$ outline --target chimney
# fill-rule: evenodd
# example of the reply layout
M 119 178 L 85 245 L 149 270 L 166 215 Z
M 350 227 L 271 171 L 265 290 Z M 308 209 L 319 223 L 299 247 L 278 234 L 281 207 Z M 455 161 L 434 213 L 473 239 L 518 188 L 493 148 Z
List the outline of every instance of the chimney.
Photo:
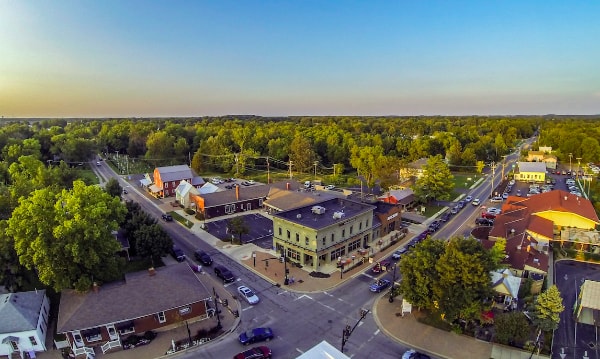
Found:
M 150 267 L 148 270 L 149 276 L 154 276 L 156 273 L 154 267 Z
M 98 282 L 93 282 L 93 289 L 94 293 L 98 293 L 99 289 L 99 287 L 97 283 Z
M 239 200 L 239 192 L 240 188 L 241 187 L 237 186 L 235 187 L 236 199 L 238 202 Z

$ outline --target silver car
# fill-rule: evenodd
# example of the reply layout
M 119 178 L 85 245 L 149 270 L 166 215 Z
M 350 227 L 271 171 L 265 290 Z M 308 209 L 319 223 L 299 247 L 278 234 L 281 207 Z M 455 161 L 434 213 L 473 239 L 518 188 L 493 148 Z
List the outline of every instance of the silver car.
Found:
M 245 286 L 241 286 L 237 288 L 237 289 L 240 295 L 251 305 L 256 304 L 259 302 L 259 297 L 249 288 Z

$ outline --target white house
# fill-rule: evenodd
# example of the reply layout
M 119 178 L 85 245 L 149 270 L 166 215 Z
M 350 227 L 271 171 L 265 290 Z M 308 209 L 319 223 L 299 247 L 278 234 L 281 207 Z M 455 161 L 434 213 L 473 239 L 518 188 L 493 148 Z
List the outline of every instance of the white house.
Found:
M 191 195 L 199 195 L 199 190 L 185 180 L 182 180 L 179 184 L 176 189 L 176 199 L 180 204 L 186 208 L 193 204 L 193 201 L 190 200 Z
M 45 339 L 48 325 L 50 304 L 44 290 L 37 290 L 35 291 L 0 294 L 0 356 L 6 356 L 10 357 L 13 353 L 18 353 L 21 358 L 25 357 L 26 352 L 30 358 L 35 357 L 35 352 L 46 351 Z

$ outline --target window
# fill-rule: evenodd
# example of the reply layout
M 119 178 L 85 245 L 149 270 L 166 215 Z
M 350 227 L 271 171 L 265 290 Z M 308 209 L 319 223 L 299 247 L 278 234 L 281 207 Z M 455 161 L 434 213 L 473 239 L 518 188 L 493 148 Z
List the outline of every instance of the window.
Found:
M 359 248 L 360 246 L 360 239 L 357 240 L 352 242 L 348 244 L 348 251 L 350 252 Z
M 12 346 L 13 351 L 17 351 L 19 350 L 18 345 L 18 343 L 14 341 L 11 340 L 10 342 L 11 348 Z
M 290 248 L 288 248 L 287 251 L 287 257 L 288 257 L 295 260 L 300 260 L 300 256 L 299 252 Z
M 322 240 L 322 245 L 325 246 L 326 244 L 326 237 L 323 237 Z
M 351 225 L 349 229 L 349 232 L 351 236 L 353 233 L 353 226 Z
M 309 245 L 309 238 L 307 237 L 305 237 L 305 244 L 308 245 Z
M 176 187 L 175 182 L 176 181 L 172 181 L 171 183 L 172 187 Z
M 334 238 L 335 234 L 333 232 L 331 235 L 331 241 L 332 243 L 336 240 L 334 239 L 335 237 Z
M 32 346 L 37 346 L 37 342 L 34 336 L 30 336 L 29 339 Z
M 362 222 L 359 222 L 359 230 L 362 230 Z
M 278 229 L 278 235 L 281 236 L 282 234 L 282 229 L 280 226 Z
M 291 239 L 291 233 L 288 229 L 287 231 L 287 238 L 290 239 Z
M 366 223 L 366 225 L 364 226 L 368 227 L 369 225 L 369 221 L 367 218 Z
M 299 242 L 299 234 L 297 233 L 295 234 L 296 242 Z
M 164 312 L 160 312 L 156 314 L 158 315 L 157 316 L 159 323 L 163 323 L 167 321 L 166 320 L 165 313 Z
M 235 213 L 235 205 L 233 204 L 229 204 L 231 205 L 225 205 L 225 213 L 229 214 L 234 213 Z
M 333 261 L 337 261 L 337 257 L 338 258 L 346 254 L 346 247 L 342 247 L 338 249 L 331 252 L 330 255 L 330 260 Z
M 167 182 L 164 183 L 164 188 L 169 188 L 169 183 Z
M 342 232 L 342 238 L 345 238 L 346 234 L 345 236 L 345 229 L 343 229 Z
M 259 199 L 258 206 L 261 207 L 263 206 L 263 199 L 261 199 L 263 198 Z

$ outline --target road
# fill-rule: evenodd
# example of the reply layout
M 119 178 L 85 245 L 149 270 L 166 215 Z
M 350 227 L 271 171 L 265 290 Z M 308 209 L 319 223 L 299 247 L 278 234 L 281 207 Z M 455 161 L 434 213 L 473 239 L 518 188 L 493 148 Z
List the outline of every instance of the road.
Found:
M 375 299 L 380 294 L 372 293 L 367 288 L 374 281 L 374 275 L 362 274 L 328 292 L 306 294 L 291 292 L 275 286 L 246 268 L 235 260 L 220 252 L 177 223 L 160 221 L 162 211 L 158 205 L 158 200 L 149 196 L 137 186 L 133 185 L 114 172 L 103 160 L 95 169 L 102 182 L 112 178 L 118 178 L 119 184 L 129 192 L 123 195 L 125 199 L 137 202 L 144 211 L 157 218 L 162 227 L 189 257 L 195 249 L 201 248 L 209 253 L 216 263 L 223 264 L 229 267 L 237 278 L 235 282 L 222 286 L 218 284 L 217 292 L 224 289 L 235 295 L 237 286 L 245 285 L 253 289 L 262 300 L 259 304 L 252 306 L 242 301 L 241 322 L 235 333 L 227 336 L 221 340 L 201 347 L 197 350 L 177 355 L 182 358 L 229 358 L 246 348 L 238 343 L 237 337 L 242 331 L 261 326 L 269 326 L 273 328 L 276 338 L 267 344 L 279 358 L 295 358 L 324 339 L 339 349 L 341 345 L 342 331 L 346 325 L 354 326 L 360 317 L 359 313 L 361 309 L 371 310 Z M 345 352 L 354 357 L 361 358 L 372 357 L 375 352 L 380 359 L 398 358 L 407 348 L 392 340 L 380 331 L 372 317 L 372 313 L 368 313 L 364 320 L 360 322 L 345 345 Z M 393 272 L 387 272 L 380 277 L 392 280 Z M 207 271 L 213 279 L 214 273 Z

